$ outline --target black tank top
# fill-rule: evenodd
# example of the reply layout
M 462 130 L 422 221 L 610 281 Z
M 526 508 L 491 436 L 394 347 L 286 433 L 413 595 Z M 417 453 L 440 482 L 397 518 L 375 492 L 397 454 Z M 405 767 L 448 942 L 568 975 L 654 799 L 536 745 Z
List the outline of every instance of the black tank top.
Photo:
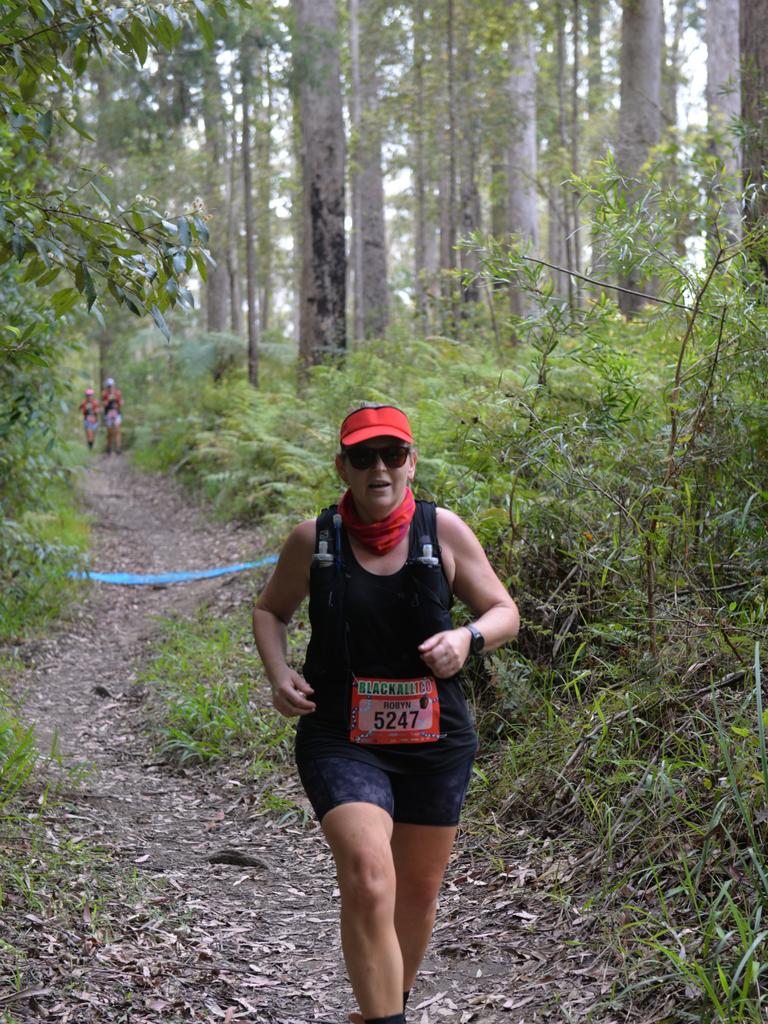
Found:
M 350 674 L 390 679 L 409 679 L 426 675 L 428 670 L 418 654 L 417 645 L 438 631 L 453 628 L 450 613 L 452 595 L 441 565 L 428 570 L 410 560 L 395 574 L 380 576 L 367 571 L 356 560 L 346 535 L 342 538 L 343 568 L 335 587 L 330 582 L 331 568 L 312 572 L 310 580 L 310 620 L 312 632 L 303 674 L 313 688 L 317 711 L 298 720 L 296 753 L 299 760 L 327 756 L 343 756 L 397 772 L 436 772 L 450 769 L 477 748 L 475 730 L 461 688 L 460 675 L 437 682 L 440 705 L 440 739 L 431 743 L 362 745 L 348 740 Z M 410 529 L 414 536 L 434 514 L 434 507 L 421 502 Z

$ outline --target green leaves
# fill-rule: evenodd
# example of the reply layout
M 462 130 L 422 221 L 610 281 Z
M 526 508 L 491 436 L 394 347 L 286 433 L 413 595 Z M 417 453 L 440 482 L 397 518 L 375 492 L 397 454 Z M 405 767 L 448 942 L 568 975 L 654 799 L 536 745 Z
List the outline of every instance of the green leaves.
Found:
M 213 14 L 202 0 L 178 0 L 174 3 L 146 0 L 118 6 L 70 0 L 6 0 L 0 19 L 0 104 L 6 129 L 0 138 L 0 266 L 13 261 L 24 266 L 23 278 L 44 288 L 62 272 L 70 274 L 74 287 L 63 287 L 49 299 L 57 317 L 71 311 L 73 294 L 82 298 L 87 308 L 97 313 L 99 300 L 107 294 L 137 315 L 149 314 L 167 337 L 168 328 L 162 312 L 177 303 L 192 305 L 192 295 L 176 278 L 196 266 L 205 270 L 208 229 L 195 211 L 171 223 L 159 217 L 150 202 L 138 201 L 119 209 L 111 205 L 108 186 L 101 189 L 94 174 L 70 186 L 59 184 L 63 177 L 50 163 L 50 146 L 62 121 L 86 138 L 90 137 L 76 115 L 75 88 L 91 63 L 103 59 L 113 48 L 144 66 L 154 48 L 173 49 L 187 26 L 195 29 L 210 46 L 214 44 Z M 96 205 L 84 198 L 84 185 L 98 197 Z

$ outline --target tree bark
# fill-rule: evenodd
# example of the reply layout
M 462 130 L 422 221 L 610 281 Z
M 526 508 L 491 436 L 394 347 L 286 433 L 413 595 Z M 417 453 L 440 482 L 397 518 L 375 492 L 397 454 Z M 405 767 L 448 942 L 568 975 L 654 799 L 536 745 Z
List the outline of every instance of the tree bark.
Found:
M 573 0 L 572 12 L 573 22 L 573 53 L 570 112 L 571 116 L 571 173 L 577 177 L 580 172 L 580 148 L 581 147 L 579 93 L 581 33 L 581 7 L 580 0 Z M 570 191 L 570 229 L 572 233 L 572 250 L 573 268 L 578 275 L 581 271 L 581 250 L 580 217 L 577 192 L 573 187 Z M 581 288 L 577 277 L 574 282 L 576 301 L 579 305 Z
M 587 0 L 587 111 L 590 119 L 602 109 L 604 102 L 604 89 L 602 43 L 603 0 Z M 590 275 L 605 279 L 607 273 L 604 267 L 604 259 L 599 232 L 593 219 L 590 235 L 591 254 L 590 261 Z M 592 294 L 601 294 L 599 289 Z
M 533 38 L 526 34 L 521 34 L 510 40 L 508 91 L 510 114 L 510 128 L 507 155 L 508 207 L 508 224 L 511 232 L 536 247 L 538 240 L 536 105 L 536 65 Z M 510 292 L 511 313 L 524 316 L 528 310 L 528 301 L 520 290 L 513 287 Z
M 556 10 L 557 91 L 558 107 L 558 124 L 560 148 L 564 163 L 570 148 L 570 142 L 567 125 L 568 117 L 566 86 L 568 68 L 566 40 L 566 14 L 564 5 L 558 3 Z M 573 250 L 574 238 L 571 219 L 571 209 L 568 186 L 550 182 L 550 188 L 555 187 L 557 195 L 550 194 L 550 212 L 554 215 L 550 221 L 550 243 L 553 227 L 562 231 L 562 240 L 558 247 L 562 258 L 558 265 L 566 267 L 570 270 L 576 270 Z M 570 306 L 574 306 L 574 279 L 569 275 L 556 275 L 560 278 L 558 292 L 565 283 L 565 292 Z M 564 176 L 564 166 L 559 177 Z
M 256 122 L 256 161 L 258 182 L 257 191 L 257 273 L 259 324 L 260 335 L 269 328 L 271 314 L 273 253 L 271 200 L 272 194 L 272 134 L 273 100 L 272 77 L 268 49 L 262 52 L 260 80 L 262 99 L 258 109 L 261 113 Z
M 414 0 L 414 23 L 413 58 L 416 113 L 414 129 L 414 197 L 415 201 L 414 254 L 415 298 L 416 311 L 423 329 L 427 329 L 428 317 L 427 294 L 425 278 L 427 270 L 427 219 L 425 137 L 426 132 L 424 82 L 425 42 L 424 0 Z
M 242 123 L 242 144 L 245 230 L 248 359 L 248 378 L 251 385 L 257 388 L 259 380 L 259 336 L 256 286 L 255 243 L 253 189 L 251 165 L 251 97 L 250 93 L 251 81 L 251 49 L 246 35 L 241 44 L 240 58 Z
M 454 0 L 446 0 L 445 41 L 446 65 L 446 89 L 445 146 L 447 157 L 441 178 L 440 196 L 441 210 L 441 270 L 450 272 L 456 269 L 457 204 L 456 200 L 457 184 L 455 72 L 454 19 Z M 457 316 L 455 305 L 455 282 L 449 273 L 441 278 L 441 287 L 447 331 L 452 333 L 455 328 Z
M 353 339 L 359 339 L 364 336 L 363 317 L 363 282 L 361 228 L 362 216 L 359 161 L 360 157 L 359 148 L 362 117 L 362 101 L 360 43 L 360 0 L 349 0 L 349 22 L 351 86 L 349 106 L 349 112 L 353 136 L 355 144 L 350 155 L 350 172 L 352 225 L 350 243 L 350 266 L 346 269 L 351 273 L 353 310 L 352 329 Z
M 662 125 L 674 130 L 678 125 L 678 92 L 681 79 L 680 56 L 684 27 L 686 0 L 675 0 L 669 7 L 671 26 L 671 33 L 666 30 L 664 14 L 662 14 L 662 68 L 661 91 Z
M 476 93 L 473 52 L 469 43 L 469 25 L 460 24 L 459 60 L 460 76 L 460 102 L 459 106 L 461 167 L 460 182 L 460 235 L 463 240 L 481 228 L 481 212 L 480 195 L 477 182 L 477 168 L 480 144 L 480 123 Z M 462 296 L 465 303 L 478 302 L 480 297 L 479 281 L 477 277 L 479 266 L 477 254 L 463 247 L 460 254 L 462 271 L 467 275 L 463 287 Z
M 590 113 L 597 111 L 603 82 L 602 69 L 602 0 L 587 0 L 587 52 L 588 58 L 587 83 L 588 87 L 587 96 L 588 109 Z
M 490 160 L 491 181 L 490 186 L 490 222 L 491 234 L 495 237 L 500 239 L 508 234 L 508 187 L 506 173 L 506 155 L 503 140 L 497 137 L 493 143 Z
M 548 185 L 547 251 L 549 261 L 553 266 L 562 267 L 568 267 L 568 254 L 566 249 L 565 240 L 567 231 L 566 216 L 563 191 L 558 182 L 550 179 Z M 569 300 L 569 279 L 567 274 L 552 270 L 551 275 L 556 295 L 565 300 Z
M 361 36 L 359 67 L 359 93 L 358 130 L 355 178 L 359 195 L 357 241 L 359 254 L 360 290 L 360 328 L 363 338 L 381 337 L 386 331 L 388 320 L 388 291 L 381 134 L 379 119 L 379 88 L 377 58 L 381 27 L 377 0 L 351 0 L 351 8 L 359 8 Z
M 300 362 L 303 367 L 319 363 L 325 356 L 343 353 L 346 348 L 346 248 L 344 228 L 345 206 L 345 146 L 340 78 L 336 0 L 293 0 L 295 15 L 295 63 L 298 73 L 299 112 L 302 147 L 303 223 L 301 292 L 300 297 Z
M 717 231 L 725 242 L 735 242 L 741 239 L 741 216 L 740 205 L 733 195 L 733 191 L 740 186 L 740 157 L 738 144 L 731 131 L 741 115 L 740 49 L 739 44 L 740 0 L 708 0 L 706 15 L 707 77 L 706 93 L 709 129 L 713 154 L 720 160 L 722 175 L 715 188 L 715 200 L 722 204 Z
M 229 286 L 227 263 L 227 233 L 226 202 L 223 189 L 225 149 L 224 128 L 226 124 L 220 77 L 215 52 L 206 50 L 204 57 L 202 108 L 205 137 L 206 165 L 206 204 L 209 215 L 209 248 L 216 265 L 209 267 L 205 285 L 206 329 L 211 332 L 223 332 L 228 326 Z
M 237 126 L 233 117 L 231 129 L 231 139 L 229 159 L 229 192 L 227 204 L 227 267 L 229 278 L 229 287 L 230 329 L 232 333 L 239 336 L 242 330 L 242 284 L 240 270 L 239 247 L 239 177 L 237 171 L 238 141 Z
M 768 0 L 742 0 L 740 30 L 742 120 L 744 127 L 742 158 L 743 177 L 745 189 L 745 222 L 749 229 L 764 227 L 768 221 L 768 192 L 766 184 L 766 171 L 768 167 L 768 118 L 766 114 L 766 97 L 768 93 Z M 768 257 L 764 249 L 759 262 L 768 278 Z
M 641 169 L 651 149 L 659 142 L 661 131 L 661 64 L 663 19 L 661 0 L 623 0 L 620 66 L 621 81 L 620 96 L 619 133 L 616 156 L 618 166 L 625 179 L 630 203 L 636 197 Z M 625 316 L 632 316 L 639 310 L 643 299 L 620 291 L 619 305 Z M 620 283 L 624 288 L 637 289 L 640 282 L 640 274 L 635 270 L 621 277 Z

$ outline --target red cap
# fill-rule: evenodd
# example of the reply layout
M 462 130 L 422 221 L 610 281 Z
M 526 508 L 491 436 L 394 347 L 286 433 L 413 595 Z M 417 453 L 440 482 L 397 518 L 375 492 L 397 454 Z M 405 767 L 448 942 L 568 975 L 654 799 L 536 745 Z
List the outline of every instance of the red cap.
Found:
M 92 395 L 94 394 L 94 390 L 91 388 L 89 388 L 85 390 L 85 394 L 88 395 Z
M 348 415 L 341 424 L 340 433 L 340 442 L 344 447 L 358 444 L 374 437 L 391 436 L 413 444 L 413 437 L 407 416 L 398 408 L 391 406 L 367 407 L 356 410 Z

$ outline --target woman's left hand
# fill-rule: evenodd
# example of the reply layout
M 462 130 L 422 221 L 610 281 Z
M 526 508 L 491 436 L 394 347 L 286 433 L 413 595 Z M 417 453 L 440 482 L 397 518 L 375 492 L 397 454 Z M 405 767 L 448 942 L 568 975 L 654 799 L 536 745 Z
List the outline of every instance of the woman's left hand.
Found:
M 428 638 L 418 648 L 420 656 L 436 678 L 448 678 L 458 673 L 466 661 L 469 654 L 471 639 L 471 634 L 466 628 L 459 628 L 440 632 Z

